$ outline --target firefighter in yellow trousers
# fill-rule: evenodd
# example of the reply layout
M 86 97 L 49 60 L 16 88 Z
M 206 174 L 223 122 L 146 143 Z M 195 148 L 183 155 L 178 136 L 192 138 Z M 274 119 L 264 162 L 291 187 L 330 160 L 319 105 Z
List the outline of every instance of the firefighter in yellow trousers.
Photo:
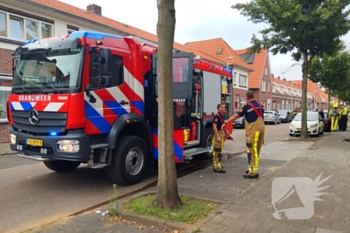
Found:
M 259 178 L 259 158 L 261 147 L 264 142 L 265 128 L 264 118 L 263 120 L 264 109 L 261 103 L 257 102 L 254 97 L 254 92 L 249 90 L 246 94 L 248 104 L 243 107 L 243 111 L 236 114 L 232 116 L 227 120 L 223 126 L 232 122 L 240 117 L 245 117 L 245 121 L 246 141 L 248 160 L 249 164 L 248 171 L 242 176 L 245 178 Z
M 213 123 L 213 128 L 214 134 L 212 142 L 213 147 L 213 168 L 214 172 L 221 173 L 226 173 L 226 172 L 223 168 L 221 163 L 222 153 L 224 147 L 224 143 L 226 138 L 226 130 L 222 127 L 224 124 L 224 115 L 226 112 L 225 105 L 223 104 L 218 104 L 217 107 L 218 113 L 214 116 Z
M 332 109 L 331 107 L 329 114 L 331 118 L 331 131 L 338 131 L 339 129 L 339 115 L 338 104 L 334 104 L 333 107 Z

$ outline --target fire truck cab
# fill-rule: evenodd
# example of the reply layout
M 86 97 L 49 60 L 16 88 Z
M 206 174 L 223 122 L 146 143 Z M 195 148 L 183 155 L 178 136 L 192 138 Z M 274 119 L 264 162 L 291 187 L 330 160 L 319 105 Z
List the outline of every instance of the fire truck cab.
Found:
M 11 125 L 10 131 L 11 149 L 20 152 L 19 156 L 43 161 L 48 168 L 57 172 L 68 172 L 77 168 L 82 162 L 93 168 L 106 168 L 111 181 L 118 184 L 129 185 L 137 183 L 142 179 L 154 160 L 158 159 L 158 80 L 162 77 L 157 76 L 157 47 L 139 43 L 137 39 L 98 32 L 79 31 L 66 35 L 38 40 L 28 41 L 25 45 L 18 47 L 14 54 L 13 65 L 13 84 L 7 107 L 8 119 Z M 221 80 L 224 76 L 228 83 L 232 82 L 232 72 L 221 66 L 196 57 L 191 53 L 173 53 L 173 106 L 167 106 L 174 109 L 174 154 L 175 162 L 182 163 L 196 155 L 203 155 L 209 157 L 213 134 L 212 127 L 213 116 L 216 112 L 216 105 L 221 102 Z

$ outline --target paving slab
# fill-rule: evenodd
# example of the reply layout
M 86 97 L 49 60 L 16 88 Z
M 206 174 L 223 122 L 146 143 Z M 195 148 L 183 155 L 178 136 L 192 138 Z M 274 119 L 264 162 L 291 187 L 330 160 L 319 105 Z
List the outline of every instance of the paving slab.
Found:
M 316 142 L 274 142 L 263 147 L 260 158 L 260 178 L 256 180 L 246 180 L 242 176 L 247 167 L 247 159 L 245 154 L 224 162 L 223 165 L 228 172 L 224 174 L 214 173 L 210 167 L 193 173 L 178 179 L 179 194 L 194 196 L 200 198 L 208 199 L 222 203 L 219 209 L 191 226 L 191 229 L 200 229 L 203 233 L 216 232 L 233 233 L 237 232 L 250 233 L 262 232 L 275 233 L 345 233 L 350 232 L 350 167 L 348 162 L 350 155 L 350 145 L 341 141 L 347 134 L 350 138 L 350 133 L 345 132 L 333 132 Z M 83 229 L 87 229 L 93 232 L 149 232 L 134 226 L 126 225 L 115 225 L 108 228 L 105 221 L 93 212 L 86 214 L 86 219 L 81 218 L 71 219 L 59 226 L 53 226 L 50 232 L 60 232 L 54 229 Z M 143 192 L 153 192 L 157 190 L 155 186 Z M 158 232 L 154 229 L 146 229 L 150 232 Z M 310 214 L 305 216 L 305 211 Z

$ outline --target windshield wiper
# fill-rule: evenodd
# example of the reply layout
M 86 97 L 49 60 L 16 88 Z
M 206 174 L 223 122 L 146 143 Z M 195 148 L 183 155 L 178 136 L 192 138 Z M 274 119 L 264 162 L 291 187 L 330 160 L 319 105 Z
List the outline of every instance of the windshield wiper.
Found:
M 25 88 L 22 86 L 12 86 L 17 89 L 17 88 L 21 88 L 24 92 L 25 93 L 27 94 L 31 92 L 29 91 Z M 16 94 L 19 92 L 15 91 Z
M 60 95 L 61 91 L 55 87 L 52 83 L 46 82 L 42 82 L 40 83 L 36 83 L 38 84 L 42 84 L 46 86 L 44 87 L 50 87 L 55 90 L 55 93 L 59 93 Z

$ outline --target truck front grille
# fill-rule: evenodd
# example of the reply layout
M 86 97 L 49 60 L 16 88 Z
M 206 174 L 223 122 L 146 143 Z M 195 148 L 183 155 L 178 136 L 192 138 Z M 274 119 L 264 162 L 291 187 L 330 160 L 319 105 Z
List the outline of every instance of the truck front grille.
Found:
M 50 135 L 51 132 L 55 132 L 58 134 L 64 134 L 66 130 L 67 113 L 55 112 L 38 112 L 38 123 L 34 125 L 29 121 L 29 111 L 21 111 L 17 110 L 12 112 L 13 124 L 14 128 L 20 131 L 33 135 Z

